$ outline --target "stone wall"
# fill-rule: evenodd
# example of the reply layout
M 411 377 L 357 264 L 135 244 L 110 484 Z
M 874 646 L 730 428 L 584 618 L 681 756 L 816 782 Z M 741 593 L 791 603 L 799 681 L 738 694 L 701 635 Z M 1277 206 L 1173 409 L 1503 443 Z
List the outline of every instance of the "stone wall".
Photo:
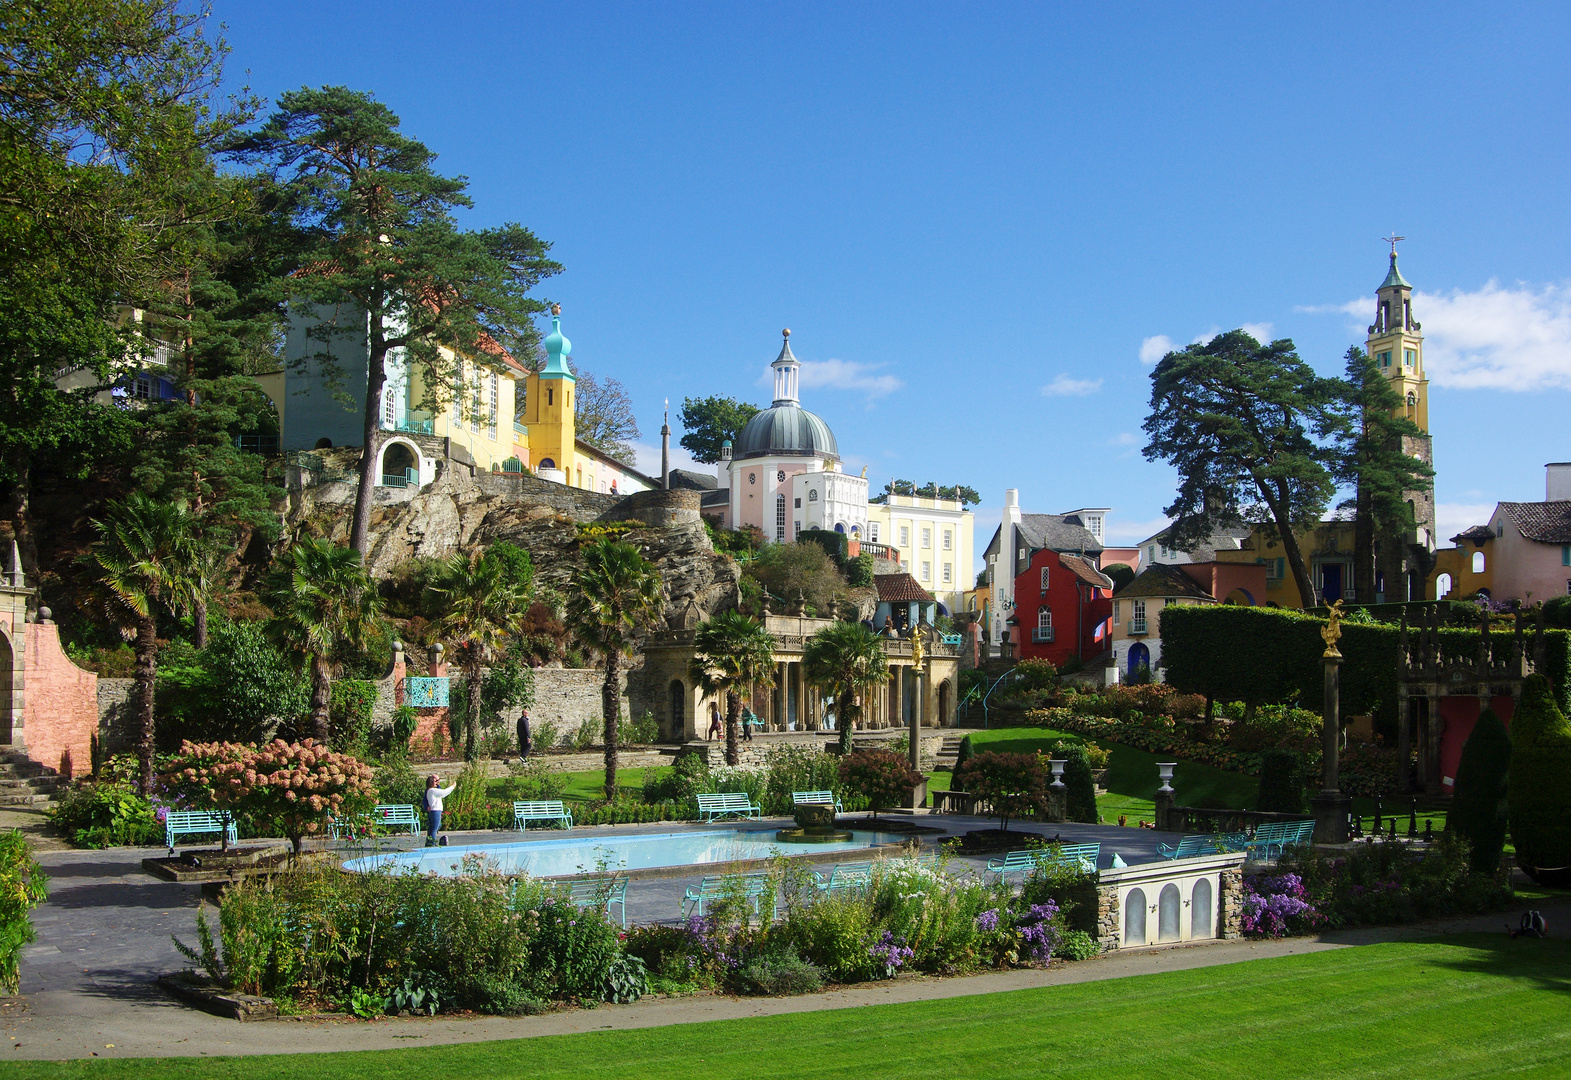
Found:
M 769 751 L 775 746 L 816 746 L 822 750 L 838 744 L 838 733 L 832 732 L 773 732 L 756 736 L 751 740 L 739 741 L 739 765 L 761 768 L 766 765 Z M 711 740 L 692 740 L 684 744 L 681 754 L 704 754 L 711 768 L 725 765 L 725 739 Z M 854 733 L 853 744 L 856 749 L 868 748 L 872 745 L 885 746 L 905 732 L 897 728 L 884 731 Z M 943 736 L 925 736 L 921 737 L 924 766 L 930 764 L 942 745 Z
M 1219 929 L 1221 938 L 1232 940 L 1243 937 L 1242 919 L 1243 915 L 1243 872 L 1241 867 L 1225 870 L 1220 875 L 1219 886 L 1220 908 Z
M 96 694 L 99 735 L 102 751 L 106 758 L 118 754 L 135 752 L 138 733 L 135 729 L 131 703 L 136 681 L 130 678 L 112 678 L 98 677 Z
M 25 623 L 27 636 L 22 740 L 27 757 L 66 778 L 91 772 L 93 740 L 98 731 L 97 674 L 78 668 L 61 649 L 57 625 L 50 623 Z
M 602 714 L 601 691 L 604 675 L 602 670 L 588 669 L 540 668 L 534 670 L 535 686 L 535 701 L 530 710 L 533 730 L 537 733 L 544 722 L 554 724 L 563 740 L 575 733 L 586 719 L 594 719 L 598 733 Z M 624 718 L 637 716 L 627 694 L 627 680 L 625 670 L 621 682 L 622 689 L 621 706 Z

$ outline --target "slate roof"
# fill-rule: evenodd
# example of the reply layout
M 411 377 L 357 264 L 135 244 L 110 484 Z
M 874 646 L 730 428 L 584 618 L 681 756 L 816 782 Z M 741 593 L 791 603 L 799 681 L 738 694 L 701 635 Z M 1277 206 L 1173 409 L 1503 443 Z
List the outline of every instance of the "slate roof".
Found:
M 737 460 L 768 456 L 800 456 L 839 459 L 836 439 L 827 424 L 817 415 L 794 404 L 783 404 L 761 411 L 748 422 L 735 440 L 734 456 Z
M 1159 598 L 1181 597 L 1211 600 L 1216 599 L 1180 568 L 1172 564 L 1153 563 L 1144 570 L 1131 582 L 1113 594 L 1115 599 L 1150 597 Z
M 1501 502 L 1499 507 L 1510 516 L 1525 538 L 1543 543 L 1558 544 L 1571 543 L 1571 501 L 1525 503 Z
M 921 587 L 917 581 L 908 573 L 874 575 L 874 583 L 880 602 L 911 602 L 934 603 L 937 599 Z
M 701 497 L 701 508 L 725 507 L 729 505 L 729 491 L 725 489 L 716 489 L 702 492 Z
M 1114 587 L 1113 582 L 1088 561 L 1077 556 L 1061 554 L 1060 559 L 1061 564 L 1083 582 L 1097 588 L 1110 589 Z
M 714 474 L 682 469 L 671 469 L 669 474 L 670 478 L 670 485 L 672 489 L 681 489 L 707 491 L 718 489 L 718 479 Z
M 1019 526 L 1020 533 L 1032 549 L 1046 549 L 1061 552 L 1100 554 L 1104 548 L 1079 521 L 1079 517 L 1071 515 L 1023 514 Z

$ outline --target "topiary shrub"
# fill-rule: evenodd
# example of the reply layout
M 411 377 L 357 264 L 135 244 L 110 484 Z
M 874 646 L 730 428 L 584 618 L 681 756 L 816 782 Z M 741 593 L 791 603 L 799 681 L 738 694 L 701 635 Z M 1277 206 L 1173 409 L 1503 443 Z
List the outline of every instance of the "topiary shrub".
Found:
M 1571 885 L 1571 725 L 1554 700 L 1552 684 L 1537 673 L 1526 680 L 1514 714 L 1511 734 L 1512 752 L 1509 770 L 1509 823 L 1518 863 L 1537 883 L 1552 887 Z
M 1297 814 L 1305 812 L 1306 769 L 1303 755 L 1295 749 L 1277 747 L 1262 752 L 1257 802 L 1257 809 L 1264 812 Z
M 1448 822 L 1451 828 L 1468 841 L 1471 847 L 1470 863 L 1474 872 L 1492 874 L 1499 870 L 1508 824 L 1507 782 L 1512 758 L 1512 743 L 1504 726 L 1492 709 L 1485 706 L 1462 749 Z
M 1066 821 L 1095 824 L 1100 820 L 1096 804 L 1096 786 L 1088 753 L 1083 746 L 1073 745 L 1064 750 L 1065 761 L 1064 782 L 1067 789 L 1066 808 Z

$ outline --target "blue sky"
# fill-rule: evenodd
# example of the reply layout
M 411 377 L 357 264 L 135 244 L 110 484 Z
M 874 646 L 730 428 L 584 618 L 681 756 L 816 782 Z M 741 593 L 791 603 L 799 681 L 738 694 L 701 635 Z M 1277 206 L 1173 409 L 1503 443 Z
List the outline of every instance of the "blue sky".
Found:
M 1380 237 L 1396 229 L 1425 332 L 1442 536 L 1481 519 L 1496 499 L 1543 499 L 1543 463 L 1570 458 L 1571 298 L 1566 191 L 1571 5 L 739 5 L 580 5 L 214 0 L 232 46 L 229 75 L 267 97 L 306 84 L 340 83 L 373 92 L 439 155 L 438 168 L 471 177 L 472 226 L 518 219 L 549 240 L 568 270 L 541 290 L 562 305 L 577 365 L 622 380 L 634 399 L 647 448 L 657 448 L 662 399 L 727 393 L 767 405 L 766 368 L 787 325 L 804 370 L 804 404 L 828 420 L 850 465 L 867 465 L 875 490 L 890 477 L 969 483 L 983 494 L 977 545 L 985 543 L 1008 486 L 1031 512 L 1110 505 L 1112 539 L 1133 542 L 1160 525 L 1174 477 L 1140 457 L 1150 363 L 1163 346 L 1243 325 L 1296 340 L 1304 358 L 1329 374 L 1364 333 L 1387 256 Z

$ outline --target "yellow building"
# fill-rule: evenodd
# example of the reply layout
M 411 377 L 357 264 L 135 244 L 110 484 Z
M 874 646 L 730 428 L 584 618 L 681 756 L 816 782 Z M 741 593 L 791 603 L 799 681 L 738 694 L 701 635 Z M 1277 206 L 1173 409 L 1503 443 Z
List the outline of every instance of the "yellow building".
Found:
M 1238 550 L 1216 550 L 1213 557 L 1217 563 L 1251 563 L 1264 565 L 1266 572 L 1265 606 L 1298 609 L 1313 607 L 1339 599 L 1349 602 L 1358 601 L 1353 578 L 1354 544 L 1354 524 L 1350 521 L 1323 521 L 1315 528 L 1298 534 L 1297 541 L 1317 594 L 1306 605 L 1286 559 L 1284 546 L 1278 541 L 1267 537 L 1264 527 L 1256 524 L 1248 537 L 1240 541 Z
M 869 502 L 866 540 L 898 549 L 901 563 L 918 583 L 934 594 L 949 613 L 966 609 L 965 593 L 974 586 L 973 553 L 974 514 L 957 500 L 888 494 L 879 502 Z

